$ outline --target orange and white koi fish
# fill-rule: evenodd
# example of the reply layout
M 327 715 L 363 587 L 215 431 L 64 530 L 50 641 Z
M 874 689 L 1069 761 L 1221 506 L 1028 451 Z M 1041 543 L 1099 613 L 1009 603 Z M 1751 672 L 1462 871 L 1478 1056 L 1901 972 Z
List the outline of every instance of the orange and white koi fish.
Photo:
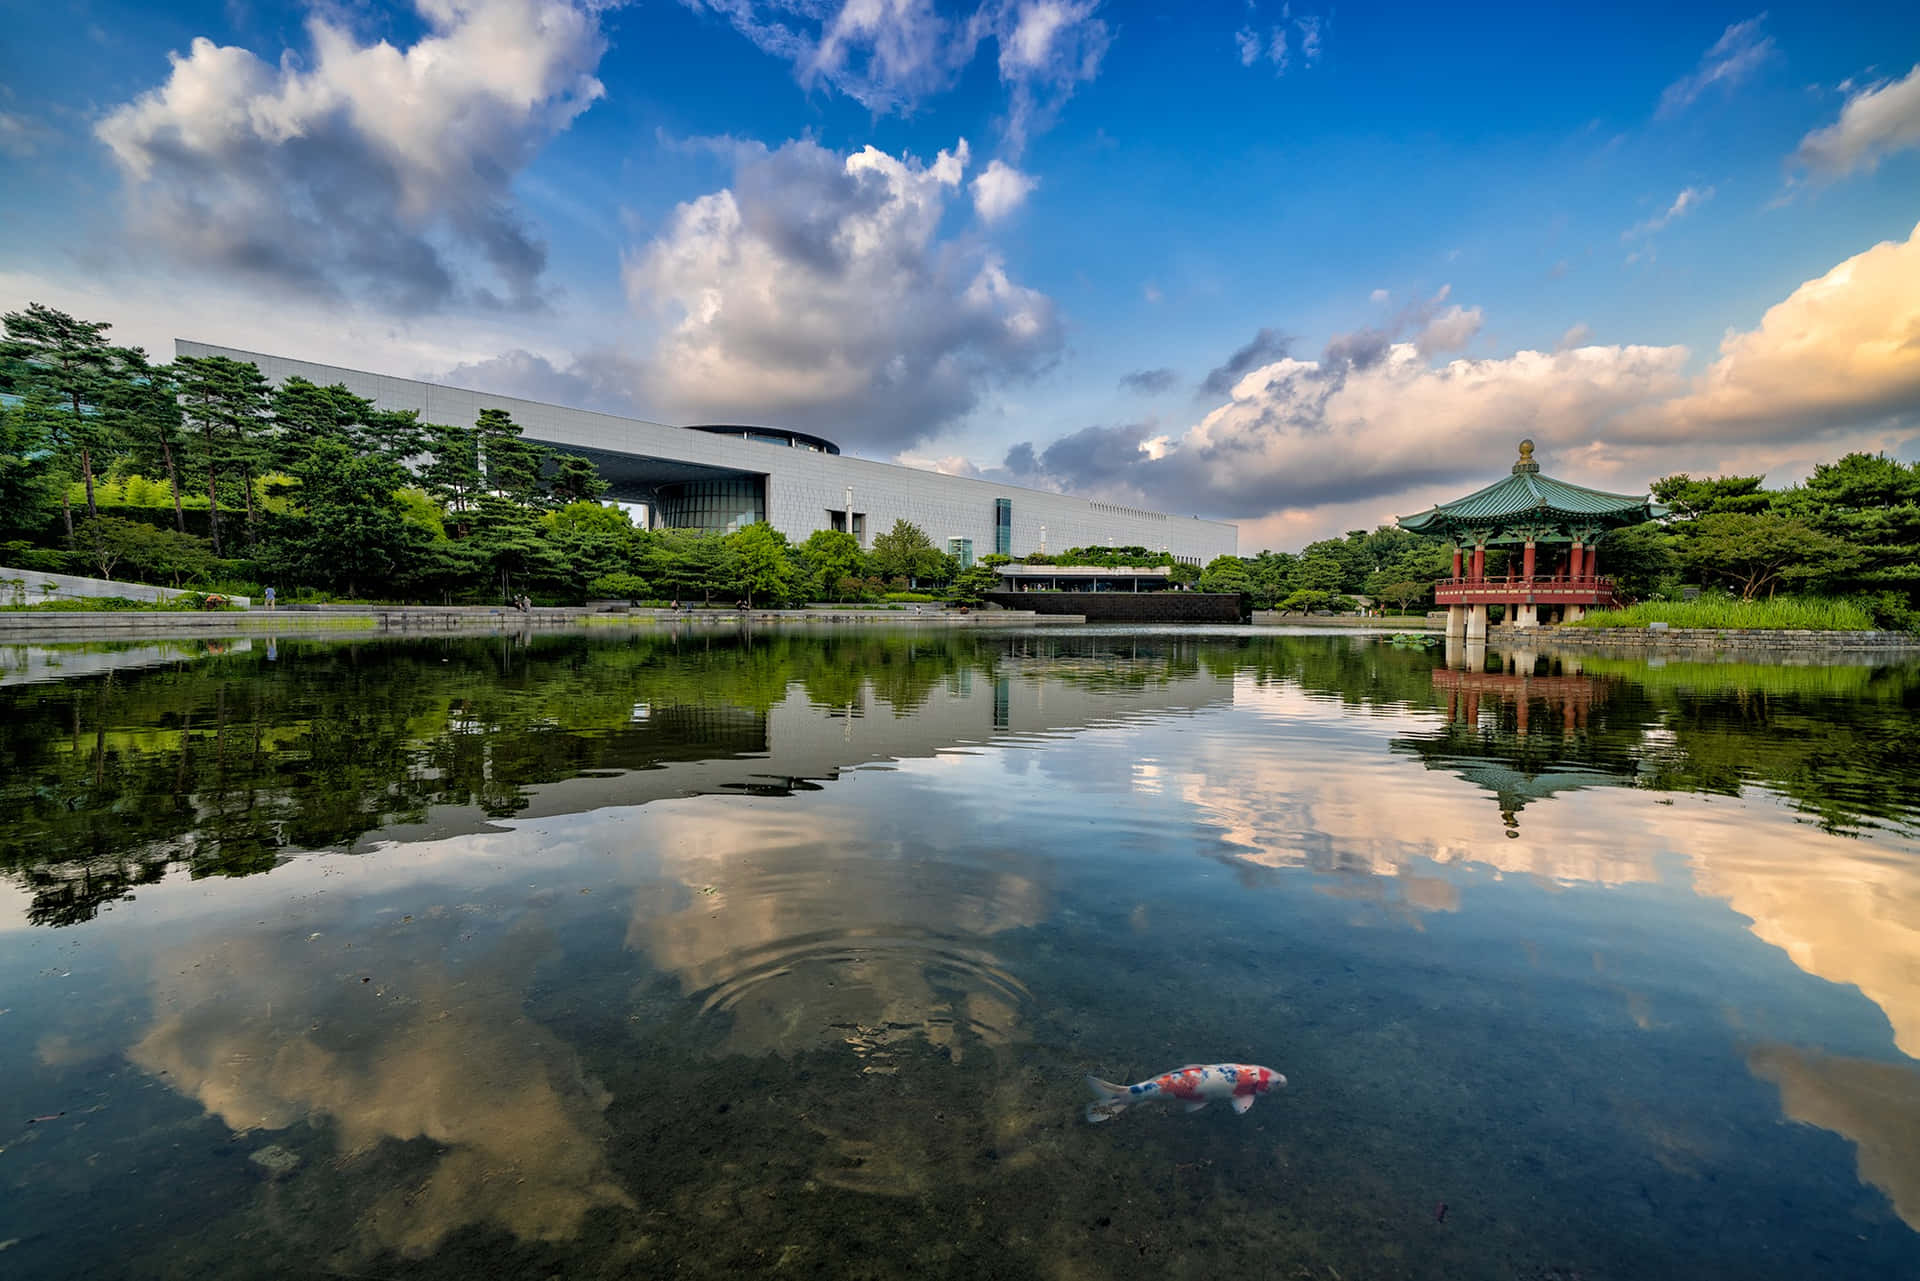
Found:
M 1285 1076 L 1264 1066 L 1237 1064 L 1188 1065 L 1130 1085 L 1118 1085 L 1089 1075 L 1086 1080 L 1097 1097 L 1086 1109 L 1086 1120 L 1095 1123 L 1106 1121 L 1137 1104 L 1164 1101 L 1181 1101 L 1188 1112 L 1200 1110 L 1213 1100 L 1230 1100 L 1236 1113 L 1246 1113 L 1258 1096 L 1287 1084 Z

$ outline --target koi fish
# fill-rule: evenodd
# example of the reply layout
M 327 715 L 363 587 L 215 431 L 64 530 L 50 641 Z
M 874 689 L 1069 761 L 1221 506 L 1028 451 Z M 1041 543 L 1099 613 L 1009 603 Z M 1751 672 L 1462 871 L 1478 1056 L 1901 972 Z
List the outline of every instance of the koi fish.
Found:
M 1086 1080 L 1097 1097 L 1086 1109 L 1086 1119 L 1093 1123 L 1106 1121 L 1137 1104 L 1162 1101 L 1181 1101 L 1189 1112 L 1200 1110 L 1216 1099 L 1230 1100 L 1236 1113 L 1246 1113 L 1257 1096 L 1287 1084 L 1285 1076 L 1263 1066 L 1239 1064 L 1188 1065 L 1130 1085 L 1118 1085 L 1089 1075 Z

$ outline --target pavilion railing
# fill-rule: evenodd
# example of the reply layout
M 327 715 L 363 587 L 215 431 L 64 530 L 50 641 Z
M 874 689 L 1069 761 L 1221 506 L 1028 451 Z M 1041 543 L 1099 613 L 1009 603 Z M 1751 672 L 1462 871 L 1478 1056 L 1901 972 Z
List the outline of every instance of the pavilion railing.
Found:
M 1611 591 L 1614 582 L 1610 576 L 1557 576 L 1537 574 L 1531 577 L 1520 575 L 1488 575 L 1477 579 L 1465 576 L 1438 580 L 1438 587 L 1488 589 L 1509 589 L 1519 592 L 1535 590 L 1576 590 Z

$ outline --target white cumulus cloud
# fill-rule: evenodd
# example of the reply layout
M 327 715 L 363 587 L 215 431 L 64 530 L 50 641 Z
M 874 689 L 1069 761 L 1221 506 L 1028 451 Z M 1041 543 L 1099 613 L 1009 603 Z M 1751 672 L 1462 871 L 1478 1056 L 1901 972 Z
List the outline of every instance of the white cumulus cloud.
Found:
M 1095 79 L 1112 34 L 1098 14 L 1101 0 L 987 0 L 968 12 L 946 15 L 931 0 L 684 0 L 689 8 L 718 15 L 767 54 L 791 63 L 802 85 L 825 84 L 877 112 L 909 111 L 923 98 L 950 88 L 989 38 L 998 46 L 997 70 L 1010 98 L 1005 133 L 1010 151 L 1017 156 L 1030 136 L 1042 130 L 1077 85 Z
M 322 294 L 361 293 L 403 310 L 427 309 L 458 298 L 523 306 L 536 302 L 546 251 L 514 206 L 510 185 L 543 144 L 604 93 L 593 73 L 605 48 L 597 3 L 559 0 L 415 0 L 429 32 L 404 51 L 385 41 L 366 44 L 324 12 L 309 19 L 310 57 L 285 56 L 272 65 L 246 49 L 195 38 L 186 54 L 173 53 L 167 82 L 109 113 L 95 130 L 125 177 L 131 225 L 150 244 L 179 260 Z M 480 264 L 489 280 L 471 280 Z
M 1904 241 L 1886 241 L 1846 260 L 1818 278 L 1804 283 L 1765 313 L 1757 329 L 1732 334 L 1722 342 L 1719 355 L 1692 393 L 1670 405 L 1649 430 L 1656 435 L 1711 433 L 1751 440 L 1808 436 L 1896 417 L 1913 426 L 1920 417 L 1920 224 Z
M 1861 168 L 1872 170 L 1886 154 L 1920 145 L 1920 63 L 1902 79 L 1874 84 L 1851 95 L 1834 124 L 1807 134 L 1796 151 L 1796 161 L 1814 173 L 1828 177 L 1840 177 Z
M 986 222 L 996 222 L 1015 211 L 1039 183 L 1036 178 L 996 159 L 969 184 L 977 214 Z
M 969 411 L 988 387 L 1044 369 L 1061 350 L 1062 326 L 1052 299 L 1013 280 L 992 248 L 974 237 L 941 238 L 941 217 L 961 187 L 970 154 L 964 141 L 927 163 L 869 147 L 844 157 L 806 140 L 771 150 L 754 144 L 738 149 L 733 186 L 678 205 L 661 235 L 628 256 L 624 277 L 635 306 L 657 314 L 666 330 L 659 346 L 639 364 L 647 402 L 688 420 L 760 420 L 816 428 L 845 441 L 890 453 L 928 438 Z

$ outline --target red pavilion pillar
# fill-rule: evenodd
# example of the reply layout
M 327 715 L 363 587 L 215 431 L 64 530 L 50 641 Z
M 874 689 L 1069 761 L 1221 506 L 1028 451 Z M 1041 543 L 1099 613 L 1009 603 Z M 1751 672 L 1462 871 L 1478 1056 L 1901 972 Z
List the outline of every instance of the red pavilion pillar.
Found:
M 1484 544 L 1476 542 L 1472 552 L 1471 565 L 1471 578 L 1477 582 L 1484 579 L 1485 550 Z
M 1452 577 L 1456 580 L 1460 579 L 1462 572 L 1463 553 L 1461 548 L 1457 543 L 1452 550 Z
M 1536 563 L 1536 545 L 1533 537 L 1528 537 L 1524 543 L 1522 574 L 1524 579 L 1531 581 L 1534 576 Z
M 1583 576 L 1583 546 L 1577 536 L 1571 547 L 1569 563 L 1570 577 L 1576 581 Z

